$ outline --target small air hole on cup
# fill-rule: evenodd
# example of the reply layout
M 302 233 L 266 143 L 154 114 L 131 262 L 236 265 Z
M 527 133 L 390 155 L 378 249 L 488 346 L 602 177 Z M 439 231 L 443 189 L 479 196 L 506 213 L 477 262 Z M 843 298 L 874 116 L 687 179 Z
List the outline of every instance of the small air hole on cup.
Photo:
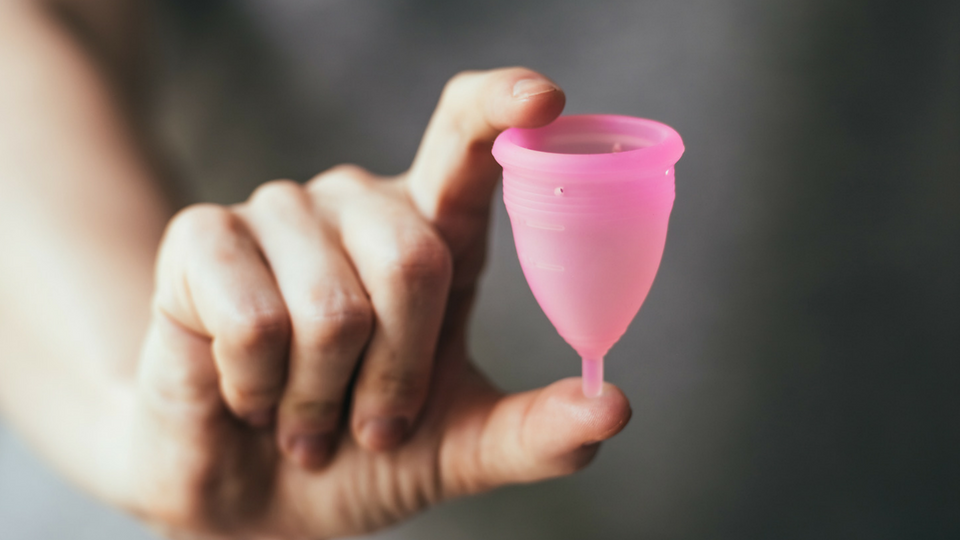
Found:
M 564 193 L 564 188 L 562 187 L 558 187 L 554 190 L 554 194 L 557 196 L 562 196 Z

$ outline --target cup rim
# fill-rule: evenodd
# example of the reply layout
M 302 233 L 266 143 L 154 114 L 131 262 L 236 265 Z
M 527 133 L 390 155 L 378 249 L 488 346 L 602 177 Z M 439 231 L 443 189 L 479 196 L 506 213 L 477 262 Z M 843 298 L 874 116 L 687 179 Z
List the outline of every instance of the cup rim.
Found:
M 640 170 L 669 170 L 679 160 L 685 149 L 680 135 L 670 126 L 653 120 L 623 115 L 597 114 L 561 116 L 548 125 L 537 128 L 509 128 L 497 136 L 492 149 L 493 157 L 506 169 L 521 169 L 532 172 L 548 172 L 553 174 L 574 175 L 586 174 L 590 175 L 615 174 Z M 593 126 L 599 133 L 613 125 L 643 132 L 647 134 L 654 132 L 659 139 L 651 145 L 615 153 L 592 154 L 588 153 L 564 153 L 536 150 L 523 145 L 520 140 L 530 132 L 541 130 L 554 130 L 566 128 L 573 124 Z

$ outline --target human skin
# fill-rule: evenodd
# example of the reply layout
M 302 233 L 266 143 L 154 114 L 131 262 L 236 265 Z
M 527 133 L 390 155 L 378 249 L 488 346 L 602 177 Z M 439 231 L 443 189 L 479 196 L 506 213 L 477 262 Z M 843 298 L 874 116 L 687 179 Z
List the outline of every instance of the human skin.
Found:
M 173 214 L 115 101 L 101 65 L 46 13 L 28 3 L 12 2 L 0 9 L 0 205 L 0 410 L 31 445 L 82 488 L 175 538 L 328 538 L 374 531 L 444 500 L 510 484 L 567 475 L 588 464 L 601 442 L 623 429 L 631 414 L 625 395 L 608 383 L 599 398 L 583 398 L 579 379 L 566 379 L 541 389 L 510 395 L 501 394 L 476 370 L 466 350 L 466 325 L 483 262 L 492 195 L 500 172 L 489 151 L 494 137 L 509 126 L 534 127 L 548 123 L 563 110 L 564 93 L 546 77 L 524 68 L 462 73 L 448 82 L 409 171 L 383 179 L 354 166 L 339 166 L 304 183 L 270 181 L 237 206 L 195 205 Z

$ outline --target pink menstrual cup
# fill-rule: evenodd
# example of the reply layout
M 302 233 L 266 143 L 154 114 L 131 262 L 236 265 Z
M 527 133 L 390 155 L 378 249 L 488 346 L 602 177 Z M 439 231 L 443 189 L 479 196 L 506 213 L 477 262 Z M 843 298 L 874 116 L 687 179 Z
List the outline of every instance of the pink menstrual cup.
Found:
M 651 120 L 615 115 L 562 116 L 547 126 L 534 129 L 511 128 L 498 135 L 493 147 L 493 156 L 502 165 L 504 198 L 523 272 L 539 305 L 564 339 L 579 353 L 583 360 L 583 391 L 588 396 L 600 395 L 603 378 L 603 357 L 625 332 L 649 292 L 661 260 L 674 198 L 674 166 L 685 150 L 679 134 L 668 126 Z

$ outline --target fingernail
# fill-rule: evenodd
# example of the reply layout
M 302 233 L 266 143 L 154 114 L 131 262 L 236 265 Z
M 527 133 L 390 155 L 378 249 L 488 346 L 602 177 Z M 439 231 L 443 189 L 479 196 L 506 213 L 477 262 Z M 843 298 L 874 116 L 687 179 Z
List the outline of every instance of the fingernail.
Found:
M 532 78 L 530 79 L 522 79 L 516 82 L 513 88 L 513 97 L 519 99 L 526 98 L 537 95 L 559 90 L 555 84 L 543 78 Z
M 254 427 L 261 428 L 269 427 L 272 423 L 275 412 L 276 411 L 272 408 L 270 409 L 250 414 L 246 417 L 247 422 Z
M 309 467 L 321 465 L 325 461 L 329 454 L 333 441 L 333 435 L 329 433 L 318 433 L 314 434 L 301 434 L 292 436 L 288 445 L 288 451 L 294 459 L 302 465 Z
M 366 420 L 361 426 L 360 432 L 360 436 L 366 445 L 376 450 L 385 450 L 394 447 L 403 440 L 408 424 L 405 418 L 397 417 L 393 418 L 374 418 Z

